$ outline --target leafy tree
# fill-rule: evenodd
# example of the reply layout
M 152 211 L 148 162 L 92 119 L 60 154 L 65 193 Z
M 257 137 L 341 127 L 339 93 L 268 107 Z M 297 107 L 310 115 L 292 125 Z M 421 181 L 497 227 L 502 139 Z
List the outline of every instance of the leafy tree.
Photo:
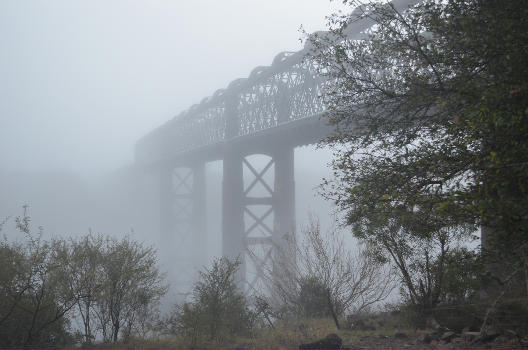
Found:
M 354 235 L 377 246 L 380 257 L 387 257 L 396 264 L 410 300 L 425 309 L 433 308 L 442 300 L 446 266 L 445 259 L 450 250 L 462 240 L 470 239 L 473 230 L 482 224 L 482 245 L 489 254 L 489 261 L 498 260 L 505 251 L 509 253 L 510 269 L 521 271 L 527 255 L 525 250 L 528 224 L 528 73 L 526 55 L 528 51 L 528 8 L 523 1 L 492 2 L 481 0 L 426 0 L 404 12 L 391 4 L 344 1 L 352 6 L 361 5 L 350 15 L 334 15 L 329 22 L 331 35 L 316 35 L 311 39 L 316 49 L 314 58 L 328 77 L 328 91 L 324 97 L 329 108 L 328 115 L 337 132 L 325 143 L 334 147 L 336 158 L 333 164 L 336 181 L 326 182 L 326 195 L 334 200 L 345 215 L 345 223 L 353 227 Z M 372 20 L 376 25 L 364 33 L 368 40 L 354 40 L 347 36 L 347 28 L 360 19 Z M 497 279 L 504 277 L 504 271 L 487 264 Z
M 57 259 L 55 252 L 60 240 L 54 240 L 46 241 L 42 239 L 42 230 L 35 234 L 30 231 L 30 219 L 25 206 L 23 216 L 15 218 L 17 229 L 24 235 L 24 239 L 18 242 L 10 243 L 5 237 L 0 246 L 0 261 L 2 268 L 0 275 L 0 347 L 44 347 L 61 345 L 71 340 L 68 330 L 69 323 L 66 316 L 76 303 L 75 295 L 71 293 L 69 289 L 63 289 L 64 282 L 68 277 L 66 271 Z
M 446 303 L 457 304 L 461 304 L 467 301 L 472 301 L 478 298 L 478 293 L 482 288 L 483 278 L 482 280 L 483 270 L 483 266 L 481 262 L 482 257 L 477 253 L 464 247 L 460 247 L 451 250 L 446 254 L 445 259 L 446 270 L 442 292 L 445 294 L 441 297 Z
M 104 244 L 101 265 L 101 270 L 103 283 L 101 292 L 95 301 L 94 310 L 98 318 L 104 340 L 117 342 L 121 335 L 125 340 L 129 338 L 138 319 L 146 310 L 151 310 L 165 293 L 167 288 L 163 281 L 163 277 L 157 266 L 156 251 L 151 247 L 144 247 L 141 243 L 133 241 L 126 237 L 120 240 L 108 238 Z
M 331 317 L 332 315 L 331 311 L 329 310 L 327 289 L 325 287 L 323 283 L 313 276 L 311 277 L 305 278 L 300 281 L 299 295 L 298 300 L 300 306 L 303 314 L 308 317 Z M 335 308 L 337 314 L 342 314 L 342 307 L 338 304 Z
M 247 299 L 237 286 L 235 282 L 235 277 L 240 264 L 238 260 L 232 261 L 224 257 L 213 262 L 211 268 L 200 272 L 199 281 L 194 285 L 191 302 L 184 303 L 177 311 L 177 315 L 173 321 L 175 330 L 189 338 L 194 347 L 203 336 L 210 340 L 218 341 L 226 337 L 231 337 L 235 335 L 246 335 L 251 330 L 255 315 L 249 308 Z
M 83 323 L 83 327 L 82 334 L 84 343 L 89 344 L 94 340 L 97 326 L 97 320 L 94 307 L 101 297 L 105 283 L 103 279 L 103 268 L 104 244 L 105 240 L 103 236 L 90 233 L 78 239 L 71 239 L 68 241 L 63 241 L 56 247 L 57 257 L 60 263 L 66 270 L 68 277 L 64 286 L 64 290 L 70 290 L 76 297 L 76 310 Z
M 125 340 L 139 331 L 144 334 L 149 320 L 158 313 L 157 303 L 166 290 L 162 276 L 156 265 L 156 254 L 154 250 L 128 238 L 117 239 L 89 234 L 81 238 L 68 240 L 57 238 L 46 240 L 42 239 L 42 228 L 36 235 L 30 231 L 30 220 L 25 206 L 24 215 L 15 219 L 17 228 L 25 238 L 9 242 L 5 236 L 0 245 L 0 347 L 38 347 L 57 346 L 73 342 L 69 329 L 70 321 L 78 315 L 83 323 L 83 342 L 90 343 L 100 334 L 104 341 Z

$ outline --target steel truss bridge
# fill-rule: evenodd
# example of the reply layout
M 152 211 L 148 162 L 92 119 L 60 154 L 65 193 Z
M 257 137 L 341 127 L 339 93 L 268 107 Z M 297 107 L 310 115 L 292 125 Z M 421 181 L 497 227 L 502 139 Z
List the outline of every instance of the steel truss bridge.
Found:
M 329 81 L 317 74 L 316 64 L 308 55 L 311 49 L 308 44 L 303 50 L 296 52 L 283 52 L 277 55 L 270 66 L 259 66 L 252 71 L 249 77 L 235 80 L 225 89 L 221 89 L 149 133 L 137 142 L 135 152 L 137 167 L 154 169 L 159 175 L 161 202 L 161 230 L 164 237 L 178 237 L 180 241 L 171 240 L 180 246 L 186 240 L 186 249 L 194 259 L 195 266 L 202 266 L 201 253 L 205 237 L 206 209 L 205 163 L 218 160 L 223 161 L 222 206 L 222 255 L 232 258 L 240 257 L 242 261 L 240 275 L 247 279 L 246 269 L 248 258 L 256 268 L 256 274 L 247 280 L 251 288 L 262 275 L 262 268 L 270 259 L 275 244 L 279 244 L 284 234 L 295 232 L 295 201 L 294 148 L 316 143 L 330 134 L 331 130 L 322 116 L 325 106 L 321 97 Z M 373 25 L 373 19 L 359 17 L 361 10 L 355 14 L 358 19 L 350 23 L 346 31 L 351 40 L 365 38 L 365 31 Z M 247 158 L 255 154 L 267 155 L 268 162 L 263 168 L 258 168 Z M 403 0 L 392 3 L 399 10 L 403 10 L 418 1 Z M 264 188 L 265 195 L 252 195 L 257 184 Z M 248 184 L 244 182 L 244 169 L 254 177 Z M 265 181 L 268 172 L 273 172 L 273 181 Z M 246 254 L 259 249 L 261 254 Z

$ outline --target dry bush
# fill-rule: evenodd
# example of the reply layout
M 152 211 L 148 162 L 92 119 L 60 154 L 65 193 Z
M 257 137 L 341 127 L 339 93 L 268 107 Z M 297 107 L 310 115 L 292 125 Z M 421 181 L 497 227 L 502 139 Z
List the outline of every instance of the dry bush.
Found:
M 394 279 L 389 266 L 378 261 L 370 254 L 369 247 L 357 244 L 353 249 L 348 249 L 342 232 L 336 229 L 329 230 L 325 233 L 321 232 L 319 221 L 315 217 L 311 217 L 308 226 L 303 228 L 299 240 L 292 234 L 285 236 L 282 241 L 275 244 L 275 249 L 271 264 L 263 267 L 264 279 L 269 290 L 269 299 L 278 319 L 287 314 L 312 315 L 318 311 L 312 308 L 318 305 L 324 309 L 320 310 L 320 316 L 331 315 L 337 327 L 341 328 L 339 320 L 343 315 L 360 313 L 386 299 L 395 287 Z

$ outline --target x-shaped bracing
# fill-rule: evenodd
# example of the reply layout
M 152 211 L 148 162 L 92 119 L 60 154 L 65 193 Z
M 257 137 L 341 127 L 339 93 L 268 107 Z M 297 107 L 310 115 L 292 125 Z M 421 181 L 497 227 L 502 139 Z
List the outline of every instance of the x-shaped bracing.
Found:
M 273 214 L 273 206 L 269 206 L 271 207 L 265 212 L 260 217 L 256 215 L 247 207 L 244 208 L 244 211 L 256 221 L 245 231 L 246 238 L 254 229 L 255 229 L 259 226 L 260 226 L 266 230 L 268 234 L 272 235 L 273 231 L 264 221 L 272 212 Z
M 253 174 L 255 177 L 254 179 L 249 186 L 245 189 L 244 194 L 244 195 L 248 196 L 247 195 L 256 184 L 260 182 L 266 189 L 269 193 L 271 195 L 273 195 L 273 190 L 266 182 L 263 177 L 266 173 L 271 167 L 274 163 L 274 159 L 270 159 L 270 160 L 267 164 L 260 172 L 255 169 L 246 159 L 243 159 L 243 162 L 246 166 Z
M 173 194 L 182 193 L 177 191 L 182 187 L 185 187 L 183 188 L 187 190 L 182 192 L 185 193 L 192 193 L 193 189 L 191 184 L 189 184 L 189 180 L 193 174 L 192 170 L 190 170 L 183 176 L 181 176 L 178 172 L 174 171 L 172 175 L 178 179 L 179 181 L 176 185 L 172 190 Z
M 270 262 L 273 250 L 273 246 L 271 244 L 262 260 L 255 253 L 250 250 L 249 245 L 247 248 L 249 254 L 248 254 L 254 264 L 256 269 L 256 273 L 252 280 L 249 284 L 249 290 L 253 290 L 255 288 L 255 284 L 260 280 L 262 280 L 265 275 L 264 266 L 269 262 Z

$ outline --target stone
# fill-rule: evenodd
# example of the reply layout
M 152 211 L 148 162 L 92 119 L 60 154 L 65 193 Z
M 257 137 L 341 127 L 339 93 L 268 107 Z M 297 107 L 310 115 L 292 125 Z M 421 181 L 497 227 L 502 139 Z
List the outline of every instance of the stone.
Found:
M 434 338 L 430 333 L 426 333 L 421 336 L 420 341 L 425 344 L 430 344 L 434 339 Z
M 489 327 L 480 332 L 479 336 L 472 341 L 472 343 L 478 344 L 482 344 L 490 342 L 502 335 L 501 331 L 495 327 Z
M 408 338 L 407 334 L 406 334 L 402 332 L 395 332 L 394 335 L 395 338 L 398 339 L 406 339 Z
M 519 340 L 520 338 L 518 334 L 515 331 L 511 330 L 505 330 L 502 335 L 511 340 Z
M 462 338 L 463 336 L 464 341 L 468 342 L 472 342 L 476 339 L 480 337 L 480 332 L 475 332 L 467 331 L 462 333 Z
M 298 350 L 337 350 L 341 349 L 342 343 L 342 339 L 336 334 L 331 333 L 324 338 L 314 342 L 300 345 Z
M 501 335 L 502 335 L 502 333 L 498 328 L 494 327 L 488 327 L 481 336 L 482 340 L 482 342 L 488 342 L 493 341 L 493 340 Z
M 459 344 L 464 342 L 464 339 L 462 337 L 458 336 L 456 337 L 451 340 L 451 343 L 455 344 Z
M 440 337 L 440 340 L 447 343 L 451 342 L 452 339 L 458 336 L 457 335 L 455 332 L 451 331 L 446 331 L 448 332 L 444 332 Z

